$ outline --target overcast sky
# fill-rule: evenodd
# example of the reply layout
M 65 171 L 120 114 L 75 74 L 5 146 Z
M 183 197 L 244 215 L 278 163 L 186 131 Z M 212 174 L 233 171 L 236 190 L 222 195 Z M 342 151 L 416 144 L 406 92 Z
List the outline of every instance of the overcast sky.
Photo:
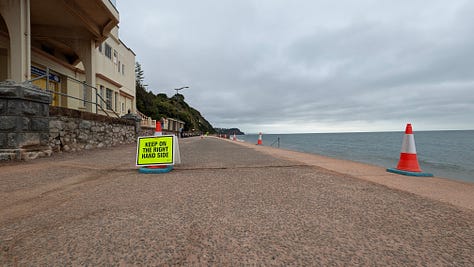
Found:
M 474 129 L 474 1 L 468 0 L 324 0 L 201 0 L 161 1 L 143 0 L 139 1 L 119 0 L 117 6 L 120 13 L 120 37 L 137 55 L 136 60 L 142 64 L 148 89 L 156 93 L 175 94 L 173 88 L 185 86 L 191 87 L 181 91 L 188 103 L 195 108 L 215 127 L 237 127 L 248 133 L 262 132 L 267 133 L 324 132 L 404 130 L 406 122 L 413 123 L 414 130 Z

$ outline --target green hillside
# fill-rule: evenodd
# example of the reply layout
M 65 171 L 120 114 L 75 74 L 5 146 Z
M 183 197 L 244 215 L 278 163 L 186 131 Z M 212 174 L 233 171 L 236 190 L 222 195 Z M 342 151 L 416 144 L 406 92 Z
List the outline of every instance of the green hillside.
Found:
M 136 103 L 139 111 L 155 120 L 159 120 L 162 118 L 174 118 L 185 122 L 184 131 L 195 131 L 215 133 L 213 126 L 201 115 L 199 111 L 191 107 L 186 103 L 183 95 L 179 94 L 169 97 L 165 93 L 155 94 L 146 90 L 143 84 L 144 78 L 144 74 L 139 63 L 137 63 L 135 71 L 136 73 Z
M 185 122 L 184 131 L 190 131 L 194 129 L 197 131 L 213 133 L 215 132 L 211 124 L 195 109 L 189 106 L 185 101 L 183 95 L 179 94 L 172 97 L 168 98 L 166 94 L 158 94 L 156 95 L 151 92 L 147 92 L 143 87 L 137 87 L 136 95 L 137 97 L 137 107 L 139 111 L 155 120 L 159 120 L 164 117 L 167 118 L 175 118 Z

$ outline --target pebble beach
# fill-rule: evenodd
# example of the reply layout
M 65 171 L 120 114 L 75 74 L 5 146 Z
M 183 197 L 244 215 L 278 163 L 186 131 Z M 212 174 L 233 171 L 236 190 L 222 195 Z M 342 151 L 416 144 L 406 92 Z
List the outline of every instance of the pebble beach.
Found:
M 414 178 L 387 173 L 381 168 L 363 164 L 210 137 L 202 138 L 180 139 L 182 164 L 167 174 L 139 174 L 134 164 L 136 147 L 132 145 L 57 155 L 28 162 L 13 162 L 0 165 L 0 266 L 75 265 L 132 265 L 193 266 L 274 265 L 319 266 L 323 265 L 396 266 L 474 266 L 474 185 L 440 178 Z

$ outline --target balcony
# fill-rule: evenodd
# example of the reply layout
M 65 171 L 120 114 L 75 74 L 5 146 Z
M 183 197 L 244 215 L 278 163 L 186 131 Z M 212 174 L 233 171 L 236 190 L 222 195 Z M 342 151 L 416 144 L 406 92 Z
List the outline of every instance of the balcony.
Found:
M 111 1 L 107 0 L 70 0 L 66 1 L 56 0 L 44 0 L 42 1 L 31 1 L 31 29 L 33 42 L 36 41 L 42 42 L 47 41 L 46 45 L 53 46 L 59 41 L 65 38 L 70 39 L 93 39 L 100 43 L 107 38 L 113 28 L 119 24 L 119 13 Z

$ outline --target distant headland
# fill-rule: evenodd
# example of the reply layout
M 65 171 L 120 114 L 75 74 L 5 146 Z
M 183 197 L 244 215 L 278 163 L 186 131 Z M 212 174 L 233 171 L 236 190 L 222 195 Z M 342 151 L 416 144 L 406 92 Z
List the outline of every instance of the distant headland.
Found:
M 241 131 L 237 128 L 214 128 L 217 134 L 221 134 L 232 135 L 234 134 L 239 135 L 245 135 L 245 133 Z

